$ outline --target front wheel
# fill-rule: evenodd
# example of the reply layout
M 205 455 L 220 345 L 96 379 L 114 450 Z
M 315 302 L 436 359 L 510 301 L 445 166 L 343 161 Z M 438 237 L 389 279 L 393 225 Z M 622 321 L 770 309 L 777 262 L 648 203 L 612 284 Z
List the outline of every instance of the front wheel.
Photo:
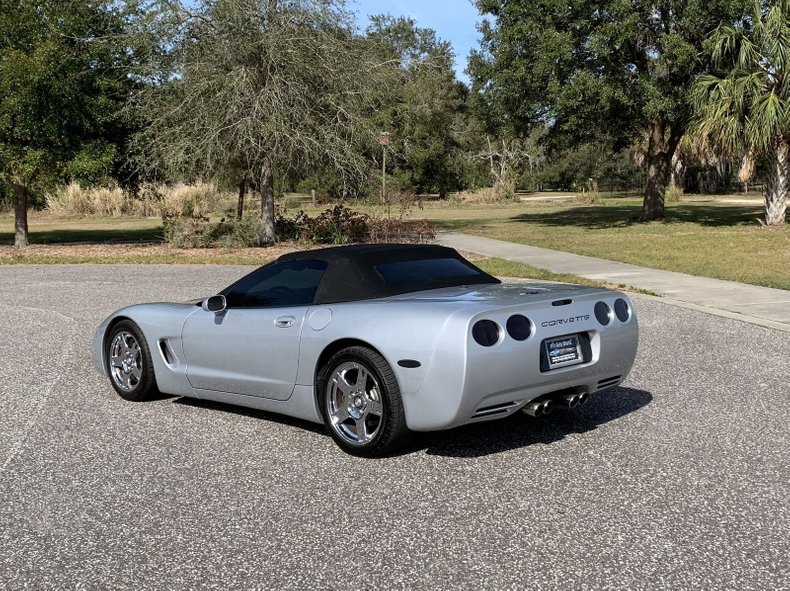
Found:
M 150 399 L 158 393 L 150 351 L 148 346 L 138 326 L 129 320 L 122 320 L 114 326 L 107 340 L 105 352 L 111 384 L 120 397 L 130 401 L 141 401 Z
M 406 442 L 409 432 L 406 424 L 400 392 L 395 375 L 386 360 L 377 352 L 361 346 L 345 348 L 335 354 L 321 370 L 318 377 L 319 401 L 327 429 L 340 448 L 353 455 L 368 457 L 383 455 L 396 449 Z

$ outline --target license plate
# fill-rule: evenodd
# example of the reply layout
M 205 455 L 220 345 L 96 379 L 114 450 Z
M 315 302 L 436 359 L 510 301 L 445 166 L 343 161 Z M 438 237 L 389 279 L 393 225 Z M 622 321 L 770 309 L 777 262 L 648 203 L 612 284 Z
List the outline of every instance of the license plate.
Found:
M 544 342 L 545 350 L 548 359 L 549 369 L 552 369 L 577 364 L 583 362 L 583 356 L 578 335 L 570 335 L 568 336 L 548 339 Z

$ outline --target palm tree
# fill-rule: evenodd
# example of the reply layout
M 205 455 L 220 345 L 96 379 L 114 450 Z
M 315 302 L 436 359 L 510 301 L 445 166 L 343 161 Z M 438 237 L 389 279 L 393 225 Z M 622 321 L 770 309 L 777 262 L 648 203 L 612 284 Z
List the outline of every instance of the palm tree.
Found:
M 790 0 L 755 0 L 752 16 L 735 25 L 721 24 L 709 40 L 715 64 L 725 73 L 722 77 L 711 74 L 702 75 L 695 84 L 692 95 L 696 113 L 697 131 L 708 138 L 724 152 L 734 156 L 749 153 L 766 157 L 768 162 L 768 171 L 765 195 L 765 223 L 770 226 L 780 226 L 785 222 L 787 192 L 790 187 Z

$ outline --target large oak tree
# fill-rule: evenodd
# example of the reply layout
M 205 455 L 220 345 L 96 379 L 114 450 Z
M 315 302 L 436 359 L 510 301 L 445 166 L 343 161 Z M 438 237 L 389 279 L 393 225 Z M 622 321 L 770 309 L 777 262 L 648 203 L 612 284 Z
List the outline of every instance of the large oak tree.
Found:
M 27 209 L 31 191 L 86 174 L 93 177 L 109 174 L 118 161 L 128 126 L 121 116 L 122 107 L 133 85 L 128 75 L 133 49 L 123 42 L 128 21 L 135 16 L 136 3 L 132 1 L 121 3 L 110 0 L 60 2 L 51 0 L 17 0 L 0 3 L 0 182 L 13 188 L 15 216 L 15 246 L 28 245 Z
M 482 24 L 481 48 L 471 55 L 469 69 L 484 111 L 493 124 L 509 130 L 516 136 L 527 134 L 535 125 L 548 125 L 554 138 L 565 137 L 567 143 L 608 139 L 616 149 L 646 135 L 648 142 L 645 161 L 647 175 L 641 219 L 652 220 L 664 217 L 664 194 L 670 179 L 672 157 L 688 127 L 691 115 L 690 94 L 695 78 L 712 67 L 711 56 L 703 43 L 721 22 L 735 22 L 743 16 L 750 2 L 743 0 L 499 0 L 477 0 L 479 10 L 493 19 Z

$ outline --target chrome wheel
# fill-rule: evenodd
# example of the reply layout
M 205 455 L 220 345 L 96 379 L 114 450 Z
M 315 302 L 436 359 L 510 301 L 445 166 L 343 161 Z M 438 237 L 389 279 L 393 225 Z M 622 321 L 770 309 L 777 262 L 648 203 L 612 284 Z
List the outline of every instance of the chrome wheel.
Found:
M 126 392 L 131 392 L 139 385 L 143 377 L 143 365 L 141 348 L 135 336 L 126 331 L 120 331 L 113 339 L 108 351 L 110 372 L 113 380 L 117 387 Z
M 355 361 L 347 361 L 337 366 L 329 377 L 326 388 L 326 409 L 331 428 L 343 441 L 355 446 L 365 445 L 374 439 L 382 427 L 384 412 L 380 387 L 378 381 L 365 366 Z

